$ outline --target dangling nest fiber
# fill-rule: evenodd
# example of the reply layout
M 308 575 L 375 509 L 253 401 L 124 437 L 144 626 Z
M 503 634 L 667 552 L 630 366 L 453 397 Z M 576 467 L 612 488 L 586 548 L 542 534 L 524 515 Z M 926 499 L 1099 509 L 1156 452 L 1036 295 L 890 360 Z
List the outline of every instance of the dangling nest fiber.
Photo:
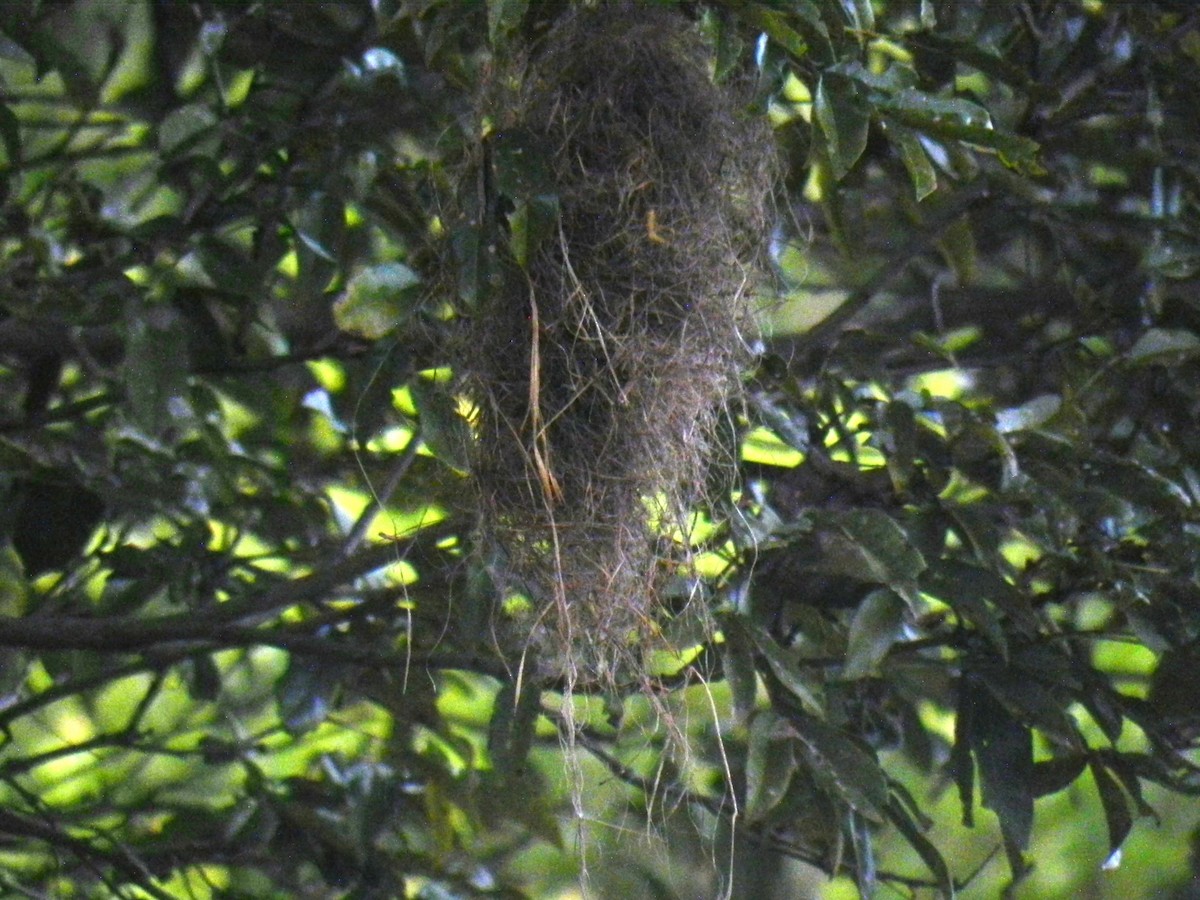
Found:
M 515 90 L 493 114 L 503 133 L 520 133 L 545 167 L 557 199 L 557 220 L 524 262 L 496 281 L 472 330 L 468 369 L 480 412 L 477 474 L 485 512 L 485 532 L 502 554 L 509 588 L 531 597 L 537 614 L 533 645 L 551 673 L 612 679 L 657 630 L 664 588 L 688 568 L 688 542 L 664 537 L 703 497 L 713 459 L 716 417 L 736 389 L 747 354 L 745 339 L 751 293 L 758 279 L 775 160 L 770 131 L 747 116 L 738 93 L 712 82 L 710 50 L 693 24 L 672 11 L 623 2 L 569 14 L 518 67 Z

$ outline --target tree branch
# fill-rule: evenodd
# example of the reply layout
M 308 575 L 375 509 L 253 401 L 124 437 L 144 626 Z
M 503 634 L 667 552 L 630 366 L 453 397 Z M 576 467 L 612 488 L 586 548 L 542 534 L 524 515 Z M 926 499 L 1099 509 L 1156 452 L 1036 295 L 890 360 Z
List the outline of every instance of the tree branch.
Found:
M 237 632 L 227 632 L 230 626 L 248 627 L 262 623 L 284 609 L 325 598 L 335 589 L 365 575 L 406 558 L 420 545 L 432 546 L 452 533 L 451 528 L 427 528 L 407 541 L 373 545 L 349 558 L 332 563 L 305 576 L 274 586 L 261 595 L 225 603 L 206 613 L 193 611 L 152 618 L 125 616 L 98 618 L 58 616 L 51 618 L 0 616 L 0 646 L 40 650 L 74 649 L 107 652 L 129 652 L 176 642 L 207 642 L 220 639 L 223 629 L 230 637 Z

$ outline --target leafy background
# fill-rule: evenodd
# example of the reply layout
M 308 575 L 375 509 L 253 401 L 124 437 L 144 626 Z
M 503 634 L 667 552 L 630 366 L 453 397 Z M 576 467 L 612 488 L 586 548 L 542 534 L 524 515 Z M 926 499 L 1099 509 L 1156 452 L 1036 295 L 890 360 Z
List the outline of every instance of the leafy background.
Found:
M 13 0 L 0 6 L 0 314 L 0 455 L 5 501 L 0 514 L 0 883 L 11 896 L 238 897 L 573 896 L 584 877 L 595 896 L 856 896 L 859 891 L 902 895 L 1192 897 L 1200 546 L 1198 445 L 1200 18 L 1189 3 L 802 0 L 672 3 L 710 36 L 717 77 L 754 80 L 754 110 L 773 123 L 785 169 L 773 246 L 779 290 L 763 299 L 762 352 L 728 439 L 742 457 L 740 487 L 698 546 L 717 636 L 673 635 L 681 654 L 658 659 L 651 686 L 574 700 L 582 731 L 566 730 L 556 683 L 522 683 L 490 626 L 503 611 L 472 545 L 476 517 L 468 479 L 471 431 L 456 385 L 453 335 L 476 272 L 452 264 L 480 233 L 448 212 L 482 138 L 476 98 L 496 55 L 537 40 L 574 3 L 452 0 L 274 3 Z

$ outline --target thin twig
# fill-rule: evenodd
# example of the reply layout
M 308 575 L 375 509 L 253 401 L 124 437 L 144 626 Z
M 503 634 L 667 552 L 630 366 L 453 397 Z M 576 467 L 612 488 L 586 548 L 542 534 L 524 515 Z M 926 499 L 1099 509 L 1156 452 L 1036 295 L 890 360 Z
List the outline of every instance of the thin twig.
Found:
M 371 523 L 379 512 L 383 510 L 392 497 L 415 460 L 421 442 L 420 429 L 414 431 L 383 485 L 378 488 L 371 484 L 371 499 L 351 528 L 342 551 L 343 557 L 349 558 L 356 552 L 365 538 Z

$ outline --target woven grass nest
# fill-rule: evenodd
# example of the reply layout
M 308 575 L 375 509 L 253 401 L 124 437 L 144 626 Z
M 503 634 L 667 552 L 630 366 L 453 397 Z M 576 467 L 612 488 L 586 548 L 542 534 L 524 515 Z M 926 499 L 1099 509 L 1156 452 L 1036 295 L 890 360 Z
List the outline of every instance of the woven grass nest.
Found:
M 553 209 L 547 235 L 519 263 L 510 259 L 472 320 L 467 378 L 479 409 L 476 478 L 482 497 L 485 537 L 497 553 L 503 590 L 529 597 L 531 613 L 522 621 L 543 671 L 561 677 L 608 680 L 637 667 L 646 647 L 659 646 L 664 595 L 689 574 L 688 511 L 705 502 L 714 467 L 732 470 L 734 459 L 718 459 L 714 438 L 718 417 L 735 393 L 748 355 L 746 339 L 754 290 L 759 281 L 775 157 L 770 131 L 746 113 L 743 92 L 713 83 L 711 50 L 694 24 L 671 10 L 620 2 L 569 14 L 511 66 L 507 89 L 495 92 L 487 112 L 497 124 L 497 135 L 520 134 L 538 172 L 538 197 L 511 197 L 512 209 Z

